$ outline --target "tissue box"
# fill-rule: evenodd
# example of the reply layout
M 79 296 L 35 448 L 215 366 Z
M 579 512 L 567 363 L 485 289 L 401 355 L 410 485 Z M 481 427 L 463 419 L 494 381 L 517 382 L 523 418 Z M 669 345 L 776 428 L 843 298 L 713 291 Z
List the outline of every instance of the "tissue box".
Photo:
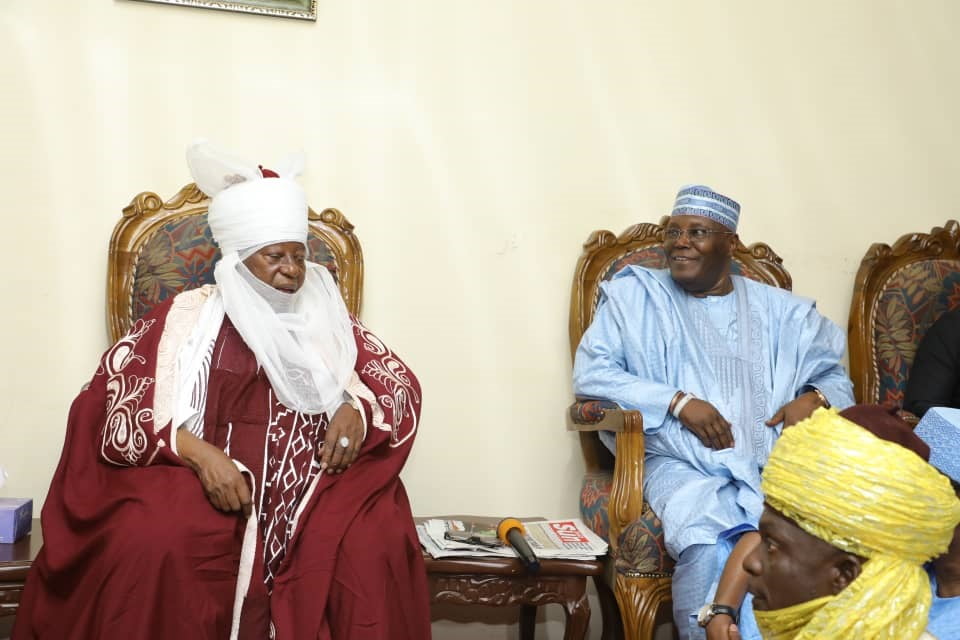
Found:
M 32 523 L 32 499 L 24 498 L 0 498 L 0 543 L 12 543 L 31 532 Z

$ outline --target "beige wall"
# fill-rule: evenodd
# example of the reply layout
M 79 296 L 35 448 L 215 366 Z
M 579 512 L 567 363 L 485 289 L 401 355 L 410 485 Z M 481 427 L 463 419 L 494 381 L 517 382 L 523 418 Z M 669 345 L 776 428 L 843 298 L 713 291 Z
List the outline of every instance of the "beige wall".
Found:
M 854 273 L 867 246 L 955 218 L 960 45 L 954 37 L 960 5 L 946 0 L 771 1 L 703 2 L 491 0 L 321 0 L 316 23 L 118 0 L 67 2 L 0 2 L 2 187 L 6 240 L 2 254 L 0 373 L 0 461 L 12 474 L 2 494 L 43 498 L 59 454 L 68 405 L 105 347 L 104 300 L 106 241 L 122 207 L 141 189 L 169 196 L 189 180 L 182 149 L 194 137 L 203 135 L 266 163 L 299 146 L 308 152 L 307 190 L 314 207 L 337 206 L 355 223 L 367 259 L 363 319 L 409 361 L 426 389 L 421 433 L 405 476 L 415 512 L 574 516 L 581 464 L 577 439 L 564 431 L 563 411 L 570 398 L 566 320 L 571 274 L 581 244 L 591 230 L 659 219 L 681 183 L 705 182 L 743 202 L 741 237 L 773 243 L 794 275 L 795 292 L 818 298 L 822 311 L 845 328 Z

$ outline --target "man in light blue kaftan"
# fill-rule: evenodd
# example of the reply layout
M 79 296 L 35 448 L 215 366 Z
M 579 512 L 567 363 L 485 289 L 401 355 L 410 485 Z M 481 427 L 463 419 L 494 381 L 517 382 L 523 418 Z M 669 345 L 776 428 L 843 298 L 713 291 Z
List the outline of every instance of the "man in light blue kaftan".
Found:
M 825 403 L 843 407 L 853 404 L 851 381 L 840 363 L 846 345 L 842 330 L 817 312 L 813 302 L 782 290 L 730 274 L 730 260 L 737 241 L 738 203 L 702 185 L 682 188 L 665 233 L 666 271 L 629 266 L 601 285 L 601 298 L 591 325 L 585 333 L 575 356 L 574 389 L 579 397 L 605 398 L 642 413 L 646 443 L 644 495 L 663 525 L 667 550 L 677 562 L 673 580 L 674 617 L 681 639 L 706 637 L 696 621 L 696 612 L 709 601 L 725 561 L 716 543 L 756 528 L 763 508 L 759 475 L 783 426 L 801 420 Z M 609 449 L 615 450 L 613 433 L 600 433 Z
M 960 527 L 958 526 L 947 552 L 935 560 L 927 567 L 931 580 L 932 599 L 929 615 L 927 631 L 939 640 L 960 640 Z M 953 408 L 935 408 L 928 409 L 914 431 L 930 448 L 930 464 L 949 477 L 954 489 L 960 498 L 960 410 Z

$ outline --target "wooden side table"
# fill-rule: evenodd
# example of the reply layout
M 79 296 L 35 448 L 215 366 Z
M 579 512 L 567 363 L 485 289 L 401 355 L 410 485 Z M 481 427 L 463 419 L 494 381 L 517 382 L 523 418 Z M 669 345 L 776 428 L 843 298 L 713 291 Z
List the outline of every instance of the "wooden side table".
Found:
M 30 566 L 42 546 L 42 535 L 39 519 L 33 519 L 31 533 L 15 543 L 9 544 L 0 543 L 0 618 L 15 615 Z
M 534 640 L 537 606 L 555 603 L 564 606 L 566 621 L 564 640 L 585 640 L 589 625 L 590 609 L 586 593 L 587 577 L 594 577 L 599 589 L 607 585 L 602 585 L 603 563 L 601 559 L 585 560 L 541 559 L 540 571 L 536 574 L 529 574 L 519 559 L 502 557 L 459 557 L 435 559 L 424 553 L 424 559 L 432 602 L 492 606 L 520 606 L 520 640 Z M 605 603 L 601 594 L 603 621 L 603 640 L 613 637 L 613 624 L 607 615 L 619 615 L 615 602 Z M 473 516 L 444 516 L 444 519 L 484 520 Z M 427 518 L 415 518 L 419 524 Z

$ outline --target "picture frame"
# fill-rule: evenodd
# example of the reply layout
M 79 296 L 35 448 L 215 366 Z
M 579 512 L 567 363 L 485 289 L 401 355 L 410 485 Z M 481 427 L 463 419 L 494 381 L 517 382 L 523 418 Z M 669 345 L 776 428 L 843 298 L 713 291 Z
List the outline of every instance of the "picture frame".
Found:
M 137 1 L 177 5 L 239 12 L 316 21 L 317 17 L 317 0 L 139 0 Z

